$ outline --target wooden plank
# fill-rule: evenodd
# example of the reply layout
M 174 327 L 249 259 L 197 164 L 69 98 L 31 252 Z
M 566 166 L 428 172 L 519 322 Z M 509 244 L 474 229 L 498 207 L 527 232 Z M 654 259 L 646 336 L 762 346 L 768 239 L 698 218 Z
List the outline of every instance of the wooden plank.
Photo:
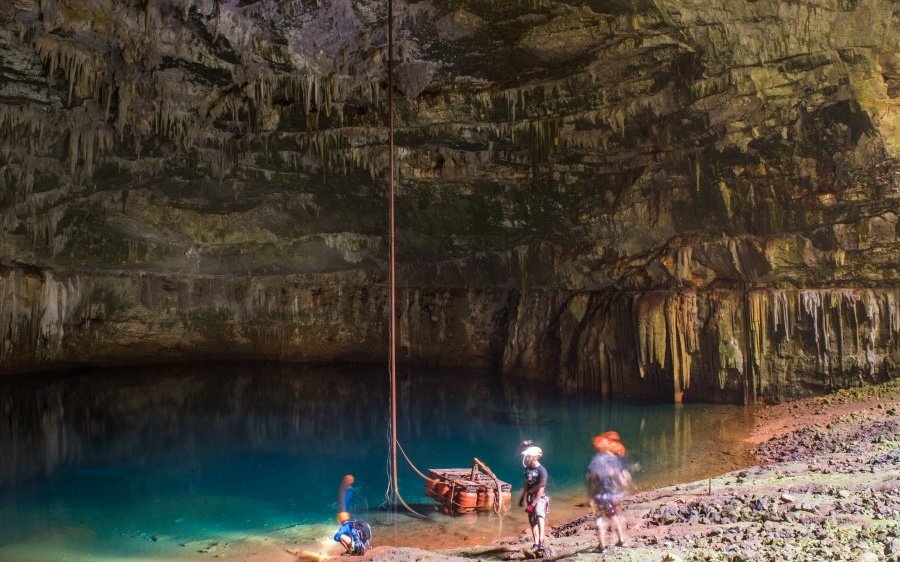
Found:
M 436 469 L 428 469 L 430 478 L 441 478 L 455 482 L 464 482 L 478 486 L 486 485 L 494 487 L 494 480 L 486 475 L 481 473 L 476 474 L 475 480 L 471 480 L 471 474 L 470 469 L 453 469 L 440 468 Z M 510 485 L 507 482 L 500 480 L 501 485 Z

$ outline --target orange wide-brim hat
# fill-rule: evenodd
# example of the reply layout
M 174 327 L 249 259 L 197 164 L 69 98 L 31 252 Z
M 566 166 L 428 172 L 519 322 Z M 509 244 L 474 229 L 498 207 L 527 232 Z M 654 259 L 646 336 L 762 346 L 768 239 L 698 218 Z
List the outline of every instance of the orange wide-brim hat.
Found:
M 614 431 L 608 431 L 593 437 L 593 445 L 596 451 L 602 453 L 609 453 L 618 456 L 624 456 L 626 453 L 626 449 L 619 441 L 620 437 L 618 433 Z

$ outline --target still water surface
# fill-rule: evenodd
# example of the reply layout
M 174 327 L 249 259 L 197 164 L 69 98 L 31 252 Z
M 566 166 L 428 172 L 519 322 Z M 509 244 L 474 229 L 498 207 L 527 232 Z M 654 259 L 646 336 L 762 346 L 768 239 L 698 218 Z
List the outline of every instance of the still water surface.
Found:
M 385 519 L 377 512 L 386 484 L 388 390 L 385 371 L 366 368 L 312 368 L 267 364 L 231 364 L 82 372 L 0 379 L 0 559 L 90 559 L 167 558 L 180 548 L 195 551 L 205 542 L 289 533 L 296 542 L 326 539 L 332 529 L 339 481 L 345 472 L 355 473 L 360 490 L 357 511 L 377 523 Z M 476 374 L 415 372 L 400 376 L 398 437 L 418 467 L 470 467 L 473 455 L 483 460 L 518 493 L 522 469 L 516 447 L 522 439 L 532 439 L 544 449 L 557 516 L 579 509 L 584 467 L 590 456 L 590 436 L 607 429 L 619 430 L 632 458 L 644 467 L 635 477 L 639 488 L 696 479 L 745 464 L 743 441 L 752 418 L 747 408 L 733 406 L 621 404 L 562 394 L 551 388 L 504 381 Z M 403 497 L 428 509 L 419 477 L 404 465 L 400 473 Z M 407 533 L 379 533 L 383 543 L 414 543 Z M 448 534 L 444 544 L 491 537 Z M 432 524 L 446 528 L 447 518 L 430 512 Z M 505 533 L 517 533 L 515 512 Z

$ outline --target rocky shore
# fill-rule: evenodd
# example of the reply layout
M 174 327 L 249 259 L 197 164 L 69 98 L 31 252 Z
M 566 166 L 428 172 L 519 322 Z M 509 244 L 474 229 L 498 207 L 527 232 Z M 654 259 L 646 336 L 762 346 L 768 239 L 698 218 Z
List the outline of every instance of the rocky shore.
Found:
M 635 494 L 624 506 L 630 545 L 597 552 L 593 519 L 588 515 L 560 524 L 551 519 L 550 542 L 556 554 L 545 560 L 700 561 L 812 560 L 900 561 L 900 381 L 883 385 L 840 391 L 831 395 L 773 406 L 760 413 L 750 440 L 760 464 L 713 478 Z M 436 552 L 404 548 L 375 548 L 369 556 L 370 561 L 400 561 L 522 560 L 531 541 L 524 529 L 523 534 L 488 545 Z

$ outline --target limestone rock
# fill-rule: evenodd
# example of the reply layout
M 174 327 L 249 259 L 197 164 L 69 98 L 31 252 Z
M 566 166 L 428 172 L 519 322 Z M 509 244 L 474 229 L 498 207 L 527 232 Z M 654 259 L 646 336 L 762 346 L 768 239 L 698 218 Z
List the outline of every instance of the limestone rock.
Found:
M 547 0 L 541 2 L 469 3 L 449 10 L 429 1 L 399 4 L 396 22 L 399 281 L 403 361 L 427 365 L 465 364 L 611 396 L 751 402 L 784 399 L 897 376 L 900 305 L 900 182 L 897 98 L 900 93 L 900 11 L 892 0 L 814 2 L 675 0 L 591 3 Z M 261 358 L 381 360 L 385 317 L 387 100 L 385 2 L 159 2 L 131 4 L 108 0 L 39 3 L 24 0 L 0 5 L 0 313 L 4 328 L 0 372 L 80 363 L 199 357 L 224 349 Z

